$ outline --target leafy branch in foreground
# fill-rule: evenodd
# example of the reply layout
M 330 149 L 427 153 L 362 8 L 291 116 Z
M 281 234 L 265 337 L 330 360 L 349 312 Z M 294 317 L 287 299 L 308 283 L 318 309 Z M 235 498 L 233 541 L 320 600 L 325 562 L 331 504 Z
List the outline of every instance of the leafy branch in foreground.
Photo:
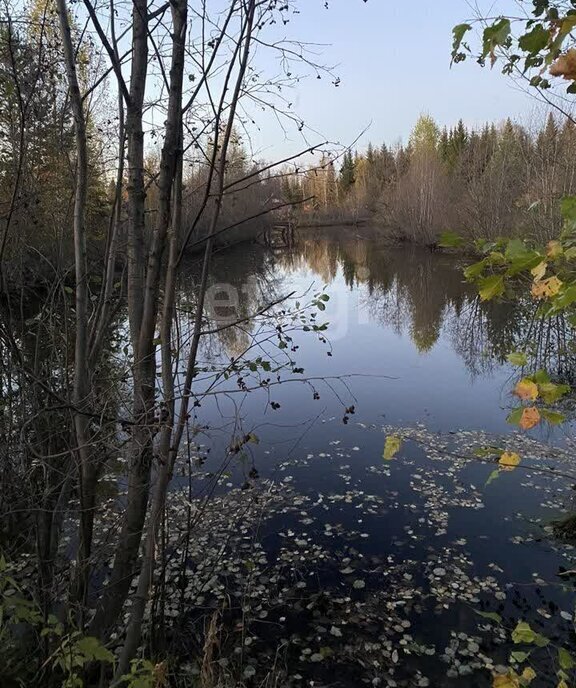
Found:
M 510 653 L 508 661 L 509 666 L 495 673 L 493 677 L 493 688 L 521 688 L 529 685 L 539 676 L 533 666 L 537 666 L 533 656 L 538 656 L 539 651 L 545 648 L 548 661 L 553 662 L 555 672 L 558 680 L 557 688 L 568 688 L 569 682 L 574 680 L 574 671 L 576 664 L 571 654 L 565 647 L 556 645 L 550 638 L 536 631 L 525 621 L 519 621 L 513 629 L 504 629 L 514 646 Z M 495 612 L 475 611 L 479 616 L 502 627 L 502 617 Z
M 566 91 L 571 94 L 576 93 L 576 51 L 573 34 L 576 24 L 576 9 L 569 3 L 547 0 L 531 0 L 532 9 L 527 18 L 500 16 L 489 20 L 477 19 L 484 26 L 479 47 L 475 50 L 464 40 L 473 27 L 472 23 L 463 23 L 453 27 L 452 61 L 456 63 L 461 62 L 474 55 L 480 64 L 484 65 L 487 59 L 492 66 L 500 59 L 503 63 L 503 74 L 519 74 L 529 79 L 530 85 L 545 90 L 553 86 L 547 76 L 560 77 L 570 82 Z M 516 36 L 514 29 L 518 26 L 521 27 Z
M 505 298 L 512 300 L 529 300 L 534 310 L 534 318 L 544 320 L 560 315 L 564 316 L 570 324 L 576 325 L 576 197 L 566 197 L 562 202 L 563 229 L 558 239 L 552 240 L 545 246 L 532 245 L 529 240 L 517 239 L 498 239 L 494 241 L 477 241 L 467 247 L 482 257 L 464 269 L 464 274 L 467 280 L 476 286 L 480 299 L 485 302 Z M 528 331 L 523 351 L 511 351 L 507 358 L 509 363 L 522 369 L 521 377 L 514 388 L 513 393 L 522 403 L 511 410 L 507 421 L 525 431 L 532 429 L 544 421 L 554 426 L 563 423 L 566 419 L 565 415 L 555 407 L 572 389 L 562 381 L 555 382 L 546 369 L 526 370 L 529 365 L 530 333 Z M 451 232 L 446 232 L 441 238 L 440 246 L 447 248 L 462 248 L 466 245 L 462 238 Z M 517 454 L 503 454 L 499 462 L 501 469 L 509 470 L 519 464 L 520 459 Z M 490 478 L 497 477 L 498 471 Z

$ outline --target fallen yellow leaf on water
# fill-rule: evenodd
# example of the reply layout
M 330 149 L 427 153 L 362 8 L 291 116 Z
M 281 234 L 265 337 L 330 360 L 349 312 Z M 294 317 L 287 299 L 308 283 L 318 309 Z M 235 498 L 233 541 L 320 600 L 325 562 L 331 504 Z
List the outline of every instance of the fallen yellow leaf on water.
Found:
M 531 292 L 533 297 L 539 299 L 548 298 L 556 295 L 562 286 L 562 282 L 556 275 L 544 280 L 535 281 L 532 286 Z
M 523 681 L 523 682 L 529 684 L 537 675 L 533 668 L 531 667 L 526 667 L 523 671 L 521 677 Z
M 501 456 L 499 460 L 499 466 L 506 468 L 513 468 L 519 465 L 521 460 L 519 454 L 512 452 L 504 452 Z
M 384 460 L 392 460 L 401 448 L 401 438 L 395 435 L 391 435 L 386 438 L 383 456 Z
M 523 409 L 522 415 L 519 422 L 519 427 L 525 430 L 528 430 L 536 426 L 540 422 L 541 418 L 539 411 L 536 407 L 528 407 Z
M 515 672 L 511 671 L 509 673 L 502 675 L 503 674 L 493 676 L 493 688 L 519 688 L 520 684 L 519 682 L 519 678 Z
M 524 378 L 518 382 L 514 390 L 514 394 L 523 400 L 531 400 L 533 401 L 538 398 L 539 390 L 538 392 L 538 387 L 535 383 L 528 379 Z
M 546 272 L 547 268 L 547 262 L 543 261 L 533 268 L 532 267 L 531 273 L 536 281 L 540 281 L 544 276 Z

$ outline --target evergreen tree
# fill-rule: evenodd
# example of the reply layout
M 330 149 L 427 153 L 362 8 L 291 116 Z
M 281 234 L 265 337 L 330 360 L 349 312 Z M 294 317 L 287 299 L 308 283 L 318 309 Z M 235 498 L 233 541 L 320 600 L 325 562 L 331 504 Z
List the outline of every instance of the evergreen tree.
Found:
M 344 155 L 339 177 L 339 187 L 342 194 L 344 196 L 348 193 L 355 182 L 355 164 L 354 159 L 350 150 L 348 150 Z

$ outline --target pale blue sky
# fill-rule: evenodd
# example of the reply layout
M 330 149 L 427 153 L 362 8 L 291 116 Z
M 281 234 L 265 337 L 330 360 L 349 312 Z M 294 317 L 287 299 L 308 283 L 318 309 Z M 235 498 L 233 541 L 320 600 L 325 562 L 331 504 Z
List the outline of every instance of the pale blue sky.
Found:
M 324 9 L 324 0 L 302 0 L 300 13 L 283 32 L 288 36 L 311 42 L 329 44 L 322 49 L 324 63 L 338 64 L 337 72 L 343 81 L 338 89 L 331 86 L 328 80 L 308 80 L 300 84 L 294 98 L 295 108 L 311 126 L 331 140 L 348 144 L 371 122 L 370 129 L 359 145 L 365 145 L 368 140 L 393 144 L 400 138 L 406 140 L 415 121 L 422 111 L 431 114 L 441 126 L 454 124 L 461 116 L 467 125 L 480 125 L 486 121 L 501 121 L 507 116 L 527 122 L 541 106 L 497 69 L 480 68 L 473 60 L 450 68 L 451 30 L 453 26 L 475 16 L 470 4 L 465 0 L 413 0 L 401 2 L 390 0 L 330 0 L 328 9 Z M 254 146 L 268 158 L 272 152 L 295 150 L 300 142 L 293 127 L 289 142 L 267 116 L 253 139 Z M 502 12 L 518 15 L 518 4 L 513 0 L 497 0 L 493 2 L 478 0 L 479 7 L 493 15 Z

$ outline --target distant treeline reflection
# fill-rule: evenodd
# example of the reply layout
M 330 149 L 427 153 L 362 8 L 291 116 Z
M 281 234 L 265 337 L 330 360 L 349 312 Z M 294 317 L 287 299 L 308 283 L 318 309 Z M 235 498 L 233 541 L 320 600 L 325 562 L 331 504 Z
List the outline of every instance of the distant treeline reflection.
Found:
M 547 320 L 537 316 L 534 303 L 528 300 L 481 303 L 474 287 L 466 283 L 462 271 L 465 262 L 452 256 L 412 246 L 399 248 L 385 246 L 377 240 L 347 238 L 337 239 L 302 233 L 294 250 L 278 256 L 276 260 L 286 269 L 307 268 L 315 272 L 325 284 L 330 284 L 340 272 L 350 289 L 362 288 L 366 290 L 365 305 L 374 321 L 391 326 L 400 334 L 407 332 L 421 354 L 430 351 L 437 342 L 443 329 L 449 334 L 454 350 L 459 353 L 472 374 L 487 373 L 494 365 L 503 364 L 511 350 L 523 349 L 525 341 L 537 342 L 531 353 L 537 366 L 546 360 L 549 370 L 573 380 L 576 369 L 573 341 L 574 329 L 562 315 Z

